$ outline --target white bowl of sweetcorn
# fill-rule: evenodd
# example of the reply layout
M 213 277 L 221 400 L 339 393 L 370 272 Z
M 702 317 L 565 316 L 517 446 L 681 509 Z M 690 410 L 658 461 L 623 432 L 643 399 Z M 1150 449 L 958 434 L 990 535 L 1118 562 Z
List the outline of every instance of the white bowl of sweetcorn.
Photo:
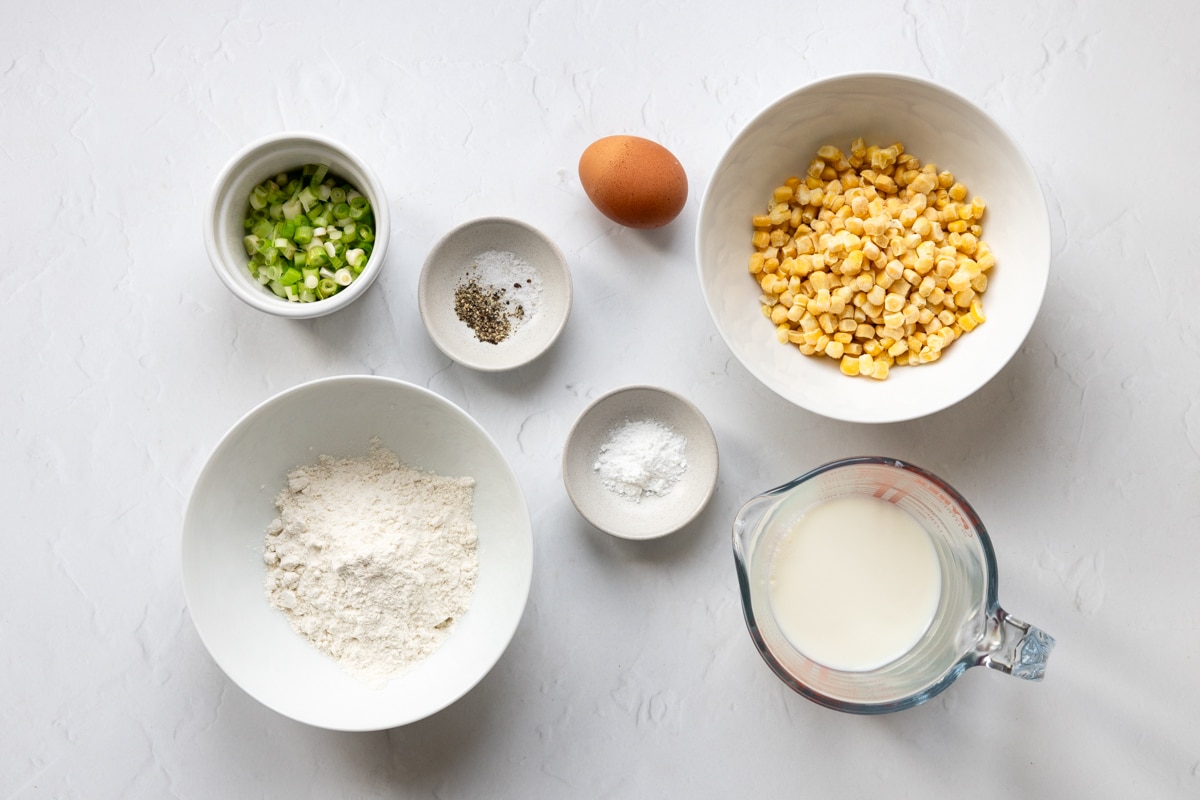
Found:
M 903 421 L 938 412 L 971 395 L 999 372 L 1019 349 L 1037 316 L 1048 280 L 1051 245 L 1047 209 L 1036 174 L 1015 141 L 986 113 L 962 97 L 927 81 L 893 74 L 852 74 L 815 82 L 775 101 L 748 123 L 725 151 L 703 196 L 697 227 L 696 255 L 703 294 L 717 329 L 736 357 L 756 379 L 793 404 L 835 420 L 875 423 Z M 772 226 L 766 218 L 780 209 L 781 197 L 797 217 Z M 969 243 L 947 256 L 951 237 Z

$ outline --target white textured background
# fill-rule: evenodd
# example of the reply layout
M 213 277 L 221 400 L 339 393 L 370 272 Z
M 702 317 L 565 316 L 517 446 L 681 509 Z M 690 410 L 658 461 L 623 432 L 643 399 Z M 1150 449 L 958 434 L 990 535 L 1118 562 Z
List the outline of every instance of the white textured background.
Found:
M 810 2 L 738 12 L 727 2 L 460 3 L 4 2 L 0 2 L 0 339 L 4 364 L 0 404 L 0 797 L 438 796 L 481 797 L 1190 797 L 1200 795 L 1200 344 L 1195 131 L 1200 120 L 1200 6 L 1188 0 L 1146 3 Z M 366 371 L 424 384 L 470 411 L 501 444 L 525 486 L 535 527 L 534 581 L 524 621 L 498 667 L 456 706 L 413 726 L 373 735 L 311 730 L 268 711 L 230 684 L 202 649 L 183 604 L 177 557 L 182 511 L 203 458 L 241 413 L 278 391 L 320 376 Z M 1054 254 L 1047 300 L 1024 348 L 997 378 L 965 402 L 925 420 L 876 428 L 834 423 L 793 408 L 760 386 L 732 359 L 704 310 L 691 251 L 699 198 L 719 155 L 740 126 L 772 99 L 820 76 L 876 68 L 931 78 L 981 105 L 1018 139 L 1040 175 L 1052 217 Z M 730 520 L 745 499 L 830 459 L 869 452 L 909 459 L 945 477 L 971 500 L 992 531 L 1001 568 L 1000 601 L 1060 640 L 1043 685 L 975 669 L 929 705 L 880 719 L 836 715 L 791 694 L 764 666 L 744 630 L 729 545 Z M 201 213 L 218 169 L 248 141 L 284 129 L 318 130 L 342 141 L 370 161 L 388 188 L 395 225 L 385 273 L 361 302 L 329 318 L 301 324 L 268 317 L 234 300 L 211 272 L 201 243 Z M 704 409 L 718 436 L 723 468 L 714 502 L 687 531 L 655 544 L 616 542 L 586 525 L 568 502 L 558 470 L 562 440 L 578 412 L 597 394 L 636 381 L 677 389 Z M 577 303 L 562 340 L 538 362 L 511 374 L 479 374 L 451 364 L 427 339 L 416 311 L 417 270 L 433 242 L 453 225 L 487 214 L 515 215 L 548 231 L 571 259 Z M 588 205 L 574 170 L 585 145 L 611 132 L 643 135 L 668 145 L 687 167 L 693 192 L 680 219 L 649 234 L 616 228 Z

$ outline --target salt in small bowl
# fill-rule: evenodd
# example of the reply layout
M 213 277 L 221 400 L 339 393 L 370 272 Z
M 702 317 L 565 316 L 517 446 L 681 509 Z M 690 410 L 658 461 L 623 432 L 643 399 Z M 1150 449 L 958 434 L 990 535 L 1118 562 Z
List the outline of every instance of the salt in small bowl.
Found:
M 572 304 L 572 282 L 569 267 L 560 249 L 538 229 L 522 221 L 501 217 L 486 217 L 469 222 L 450 231 L 433 247 L 423 266 L 418 283 L 418 303 L 422 320 L 432 341 L 446 355 L 462 365 L 483 371 L 499 371 L 520 367 L 541 355 L 555 342 L 565 326 Z M 504 289 L 506 302 L 523 296 L 534 300 L 525 317 L 511 320 L 513 331 L 498 341 L 486 341 L 455 311 L 459 291 L 474 275 L 481 289 Z M 488 281 L 488 269 L 481 256 L 500 257 L 529 266 L 527 277 L 522 268 L 514 270 L 511 265 L 502 270 L 518 278 L 513 285 L 500 287 Z
M 581 515 L 592 525 L 613 536 L 635 540 L 655 539 L 677 531 L 693 520 L 704 508 L 714 492 L 718 470 L 718 449 L 713 431 L 701 411 L 693 404 L 677 394 L 657 387 L 638 385 L 621 388 L 604 395 L 592 403 L 581 413 L 568 434 L 563 452 L 562 467 L 564 483 L 569 497 Z M 686 467 L 678 481 L 662 495 L 625 496 L 606 485 L 596 465 L 602 448 L 623 425 L 644 420 L 654 422 L 675 432 L 687 440 L 684 452 Z

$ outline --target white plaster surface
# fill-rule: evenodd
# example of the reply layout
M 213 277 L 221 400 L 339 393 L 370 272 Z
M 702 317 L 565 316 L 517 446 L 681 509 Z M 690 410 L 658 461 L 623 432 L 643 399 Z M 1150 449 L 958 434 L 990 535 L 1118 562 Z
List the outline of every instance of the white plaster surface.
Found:
M 1200 344 L 1195 132 L 1200 120 L 1200 6 L 1193 2 L 816 2 L 742 10 L 726 2 L 282 3 L 4 2 L 0 32 L 0 334 L 4 371 L 0 400 L 0 797 L 575 797 L 1194 797 L 1200 795 Z M 192 484 L 209 450 L 239 415 L 276 392 L 312 378 L 343 373 L 385 374 L 429 387 L 473 414 L 506 452 L 528 494 L 536 543 L 530 603 L 510 649 L 480 685 L 449 709 L 409 727 L 367 735 L 325 732 L 276 716 L 232 685 L 207 655 L 185 610 L 179 567 L 180 520 Z M 892 70 L 932 79 L 980 104 L 1017 138 L 1043 181 L 1054 233 L 1052 274 L 1042 312 L 1022 350 L 992 382 L 964 402 L 924 420 L 872 428 L 831 422 L 788 405 L 755 382 L 731 357 L 703 308 L 692 249 L 699 197 L 720 154 L 738 128 L 774 98 L 818 77 L 854 70 Z M 1001 570 L 1001 602 L 1059 639 L 1042 685 L 973 669 L 932 703 L 880 719 L 836 714 L 791 693 L 761 662 L 743 625 L 730 547 L 730 521 L 744 500 L 830 459 L 869 452 L 911 460 L 948 479 L 972 501 L 992 532 Z M 344 142 L 371 162 L 389 190 L 394 232 L 384 275 L 354 307 L 308 323 L 274 319 L 237 302 L 210 271 L 201 240 L 201 214 L 219 167 L 248 141 L 284 129 L 317 130 Z M 560 476 L 561 443 L 578 412 L 598 394 L 628 383 L 654 383 L 684 394 L 707 414 L 721 447 L 721 476 L 710 507 L 685 531 L 658 542 L 618 541 L 590 528 L 569 503 Z M 416 308 L 417 271 L 434 241 L 457 224 L 486 214 L 519 217 L 547 231 L 571 260 L 577 302 L 562 339 L 542 359 L 509 374 L 478 373 L 449 362 L 426 337 Z M 575 175 L 578 156 L 590 141 L 613 132 L 643 135 L 666 144 L 687 168 L 693 191 L 679 220 L 656 233 L 620 229 L 591 208 Z

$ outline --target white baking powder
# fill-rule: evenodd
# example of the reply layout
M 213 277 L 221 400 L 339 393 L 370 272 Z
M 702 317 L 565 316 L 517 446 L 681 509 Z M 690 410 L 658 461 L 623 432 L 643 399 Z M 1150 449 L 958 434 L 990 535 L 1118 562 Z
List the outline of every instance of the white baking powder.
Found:
M 318 464 L 293 469 L 276 502 L 279 516 L 268 526 L 264 549 L 266 595 L 272 605 L 282 610 L 295 630 L 332 657 L 349 673 L 378 688 L 436 650 L 470 604 L 478 572 L 476 527 L 472 520 L 474 479 L 467 477 L 445 477 L 411 468 L 373 438 L 368 456 L 361 458 L 320 457 Z
M 623 497 L 639 502 L 646 497 L 667 495 L 686 472 L 686 438 L 668 426 L 652 420 L 636 420 L 626 422 L 611 431 L 607 440 L 600 448 L 594 467 L 607 489 Z

